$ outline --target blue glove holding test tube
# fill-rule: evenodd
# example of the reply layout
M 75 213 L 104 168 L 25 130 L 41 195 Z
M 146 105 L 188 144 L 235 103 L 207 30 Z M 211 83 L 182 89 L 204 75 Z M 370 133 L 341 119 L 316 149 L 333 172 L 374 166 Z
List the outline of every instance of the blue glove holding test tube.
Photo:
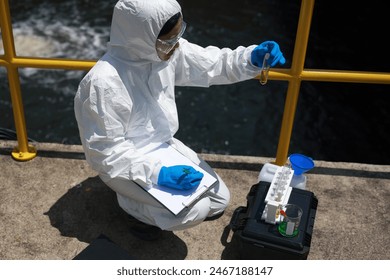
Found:
M 196 170 L 193 167 L 185 165 L 178 165 L 174 166 L 167 167 L 163 166 L 160 171 L 158 178 L 158 185 L 171 188 L 182 190 L 188 190 L 197 187 L 200 183 L 203 177 L 203 173 Z
M 259 45 L 254 49 L 253 50 L 251 54 L 251 60 L 252 64 L 258 67 L 262 67 L 263 65 L 264 58 L 267 53 L 269 53 L 268 61 L 267 62 L 270 67 L 274 67 L 278 64 L 283 65 L 285 64 L 286 60 L 283 56 L 282 52 L 280 50 L 279 46 L 276 42 L 272 41 L 265 41 Z

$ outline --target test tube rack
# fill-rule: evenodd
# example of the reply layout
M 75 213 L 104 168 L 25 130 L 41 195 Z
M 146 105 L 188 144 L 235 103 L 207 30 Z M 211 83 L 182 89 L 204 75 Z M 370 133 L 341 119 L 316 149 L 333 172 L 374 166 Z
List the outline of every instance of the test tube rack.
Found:
M 275 224 L 279 222 L 280 220 L 279 210 L 281 205 L 287 204 L 292 190 L 290 184 L 294 174 L 294 172 L 290 165 L 285 165 L 277 168 L 269 189 L 266 196 L 265 201 L 266 205 L 262 214 L 262 218 L 265 222 Z

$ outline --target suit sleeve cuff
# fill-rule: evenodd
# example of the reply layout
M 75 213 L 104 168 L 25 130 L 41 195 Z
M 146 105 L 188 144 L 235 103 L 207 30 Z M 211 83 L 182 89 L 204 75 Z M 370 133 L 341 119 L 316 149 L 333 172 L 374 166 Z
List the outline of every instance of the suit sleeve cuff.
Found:
M 160 171 L 162 167 L 162 164 L 160 163 L 158 163 L 155 167 L 153 171 L 151 176 L 151 180 L 153 184 L 157 184 L 158 180 L 158 178 Z

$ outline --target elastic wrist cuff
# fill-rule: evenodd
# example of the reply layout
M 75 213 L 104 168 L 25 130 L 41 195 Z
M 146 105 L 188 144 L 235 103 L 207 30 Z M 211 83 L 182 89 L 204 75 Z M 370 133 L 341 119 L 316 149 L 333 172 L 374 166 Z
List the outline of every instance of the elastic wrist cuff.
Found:
M 155 167 L 152 173 L 151 180 L 153 184 L 157 184 L 160 171 L 162 167 L 162 164 L 160 163 L 158 163 Z

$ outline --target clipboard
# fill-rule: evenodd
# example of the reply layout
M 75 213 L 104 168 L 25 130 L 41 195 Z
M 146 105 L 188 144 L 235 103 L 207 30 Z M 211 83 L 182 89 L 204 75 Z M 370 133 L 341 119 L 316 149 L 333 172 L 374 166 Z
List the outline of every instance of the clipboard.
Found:
M 213 186 L 217 182 L 216 178 L 193 162 L 167 143 L 164 143 L 146 154 L 148 157 L 157 158 L 161 161 L 163 166 L 184 165 L 190 165 L 195 169 L 203 173 L 204 175 L 198 187 L 190 190 L 178 190 L 161 186 L 159 185 L 153 184 L 146 186 L 139 186 L 151 195 L 173 214 L 178 215 L 183 210 L 188 207 Z

